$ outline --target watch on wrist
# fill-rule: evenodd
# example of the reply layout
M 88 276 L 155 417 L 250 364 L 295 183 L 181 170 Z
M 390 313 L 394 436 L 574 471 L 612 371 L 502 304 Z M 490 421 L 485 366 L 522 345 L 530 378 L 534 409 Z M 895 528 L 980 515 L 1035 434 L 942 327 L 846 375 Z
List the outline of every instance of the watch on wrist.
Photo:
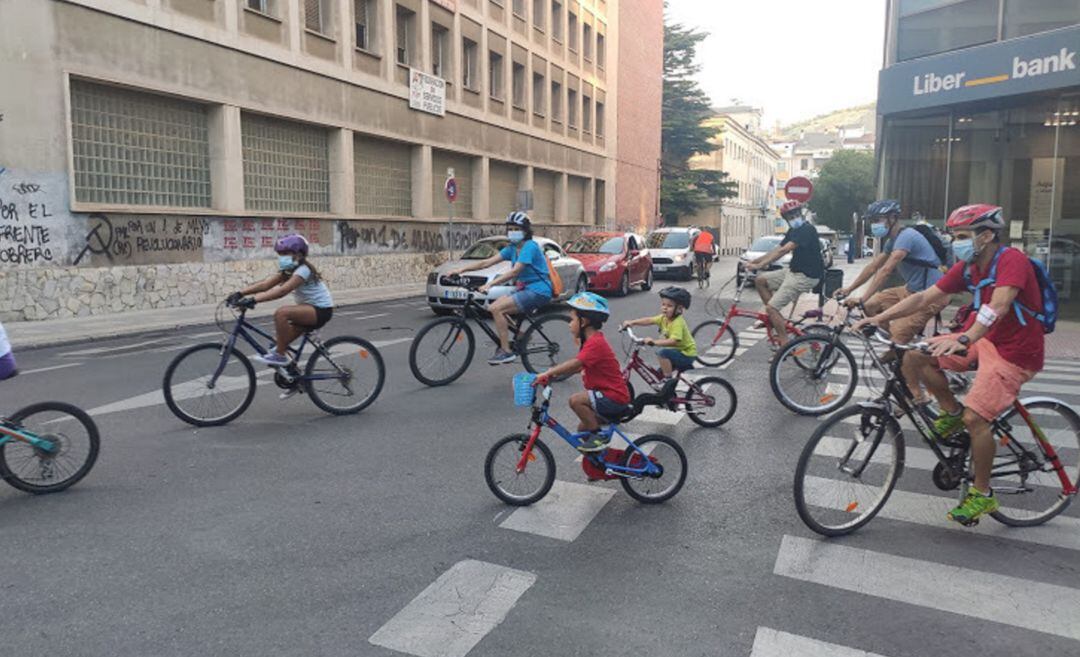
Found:
M 966 334 L 962 334 L 956 339 L 960 344 L 964 346 L 968 346 L 971 342 L 970 337 Z

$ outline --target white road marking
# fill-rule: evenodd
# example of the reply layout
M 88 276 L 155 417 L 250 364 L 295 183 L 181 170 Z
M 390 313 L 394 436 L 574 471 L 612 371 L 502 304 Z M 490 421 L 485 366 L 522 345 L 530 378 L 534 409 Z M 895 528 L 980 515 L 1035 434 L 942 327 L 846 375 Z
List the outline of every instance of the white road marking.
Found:
M 642 422 L 669 425 L 676 425 L 684 418 L 685 412 L 675 412 L 653 406 L 646 406 L 638 416 L 634 418 L 633 423 Z
M 1014 577 L 850 547 L 824 541 L 784 535 L 773 572 L 781 576 L 857 593 L 1018 627 L 1080 641 L 1080 624 L 1076 623 L 1076 610 L 1080 603 L 1080 590 Z
M 87 411 L 90 416 L 97 416 L 112 413 L 139 409 L 164 404 L 164 397 L 161 388 L 137 395 L 115 402 L 96 407 Z M 196 379 L 175 386 L 173 393 L 174 399 L 180 400 L 192 398 L 201 395 L 205 389 Z M 246 388 L 249 382 L 246 375 L 240 376 L 224 376 L 218 379 L 217 388 L 225 392 Z M 272 375 L 275 370 L 267 368 L 256 372 L 256 385 L 260 386 L 270 382 L 263 379 Z
M 65 357 L 94 355 L 119 351 L 137 349 L 145 347 L 149 345 L 157 344 L 172 338 L 160 338 L 129 344 L 121 346 L 107 347 L 98 347 L 80 350 L 61 353 L 60 356 Z
M 764 627 L 758 627 L 750 657 L 883 657 L 882 655 L 855 649 L 802 636 L 787 633 Z
M 479 561 L 468 560 L 457 563 L 424 590 L 369 638 L 371 644 L 419 657 L 464 657 L 492 630 L 502 622 L 520 598 L 536 581 L 536 574 Z
M 377 348 L 382 348 L 404 343 L 412 342 L 413 337 L 405 337 L 402 338 L 378 341 L 372 341 L 372 344 Z
M 957 498 L 923 494 L 895 489 L 877 516 L 884 518 L 944 529 L 950 529 L 1019 541 L 1080 551 L 1080 519 L 1067 516 L 1059 516 L 1044 525 L 1021 528 L 1012 528 L 988 518 L 974 527 L 965 527 L 946 519 L 946 513 L 957 504 Z M 845 487 L 835 480 L 816 477 L 807 477 L 804 489 L 808 502 L 816 506 L 841 510 L 851 501 L 842 499 Z M 1002 496 L 1008 504 L 1008 496 Z
M 74 367 L 80 366 L 84 364 L 83 362 L 77 362 L 75 363 L 69 363 L 65 364 L 20 371 L 20 374 L 25 375 L 50 371 Z
M 540 501 L 530 506 L 518 508 L 498 525 L 502 528 L 534 534 L 568 542 L 574 541 L 606 504 L 615 493 L 614 489 L 591 485 L 556 480 L 550 492 Z
M 340 316 L 348 316 L 354 321 L 358 321 L 388 316 L 390 313 L 362 314 L 368 311 L 346 311 L 348 312 L 335 313 Z

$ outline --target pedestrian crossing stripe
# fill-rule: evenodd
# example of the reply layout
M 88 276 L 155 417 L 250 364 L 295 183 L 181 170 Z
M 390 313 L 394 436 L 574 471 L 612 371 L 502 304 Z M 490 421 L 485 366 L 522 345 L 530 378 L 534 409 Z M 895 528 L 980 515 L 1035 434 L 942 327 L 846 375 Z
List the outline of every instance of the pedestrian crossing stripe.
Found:
M 872 653 L 806 637 L 783 632 L 765 627 L 758 627 L 750 657 L 885 657 L 877 653 Z
M 581 483 L 575 483 L 556 480 L 551 489 L 545 497 L 532 505 L 517 508 L 498 525 L 502 528 L 538 535 L 567 542 L 573 542 L 603 508 L 615 493 L 615 489 Z

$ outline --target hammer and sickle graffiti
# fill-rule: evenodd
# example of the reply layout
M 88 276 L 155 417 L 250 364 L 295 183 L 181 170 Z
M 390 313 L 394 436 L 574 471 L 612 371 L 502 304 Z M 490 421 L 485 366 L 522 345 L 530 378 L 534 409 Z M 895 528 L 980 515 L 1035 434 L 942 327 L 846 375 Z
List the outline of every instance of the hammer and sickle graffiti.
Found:
M 73 265 L 78 265 L 87 252 L 98 255 L 105 255 L 111 263 L 113 259 L 110 251 L 114 237 L 114 231 L 111 222 L 104 214 L 94 213 L 89 216 L 90 222 L 95 222 L 86 237 L 86 244 L 74 261 Z

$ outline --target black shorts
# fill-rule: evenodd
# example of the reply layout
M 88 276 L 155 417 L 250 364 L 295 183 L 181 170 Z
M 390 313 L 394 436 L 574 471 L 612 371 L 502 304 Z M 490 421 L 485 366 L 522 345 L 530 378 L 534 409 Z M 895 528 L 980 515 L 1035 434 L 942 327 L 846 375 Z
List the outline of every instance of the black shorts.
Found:
M 304 327 L 310 330 L 316 330 L 321 328 L 331 320 L 333 312 L 333 307 L 314 307 L 316 314 L 316 323 L 310 327 Z

